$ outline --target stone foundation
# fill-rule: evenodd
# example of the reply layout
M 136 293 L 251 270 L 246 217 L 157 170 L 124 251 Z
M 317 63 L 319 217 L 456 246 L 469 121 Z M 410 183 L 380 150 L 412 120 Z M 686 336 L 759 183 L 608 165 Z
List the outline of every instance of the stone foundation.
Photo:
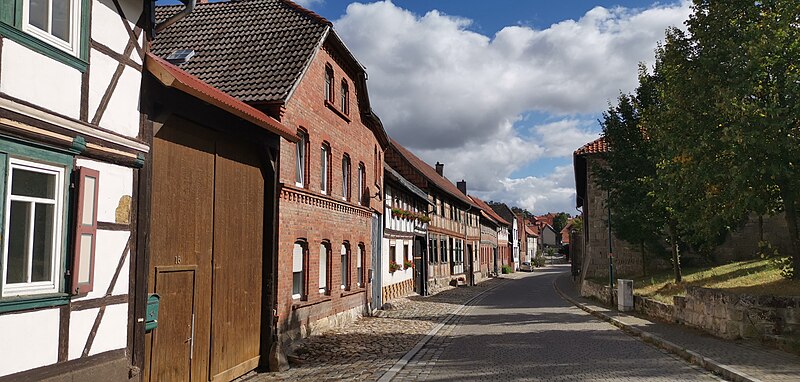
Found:
M 330 316 L 323 317 L 313 321 L 301 321 L 299 325 L 279 331 L 278 338 L 281 347 L 286 354 L 291 354 L 293 346 L 297 341 L 310 336 L 319 334 L 324 331 L 335 328 L 344 326 L 353 322 L 361 317 L 369 314 L 366 306 L 358 306 Z
M 383 287 L 381 291 L 382 295 L 382 302 L 388 302 L 397 298 L 406 296 L 413 293 L 413 288 L 414 286 L 413 279 L 408 279 L 403 281 Z

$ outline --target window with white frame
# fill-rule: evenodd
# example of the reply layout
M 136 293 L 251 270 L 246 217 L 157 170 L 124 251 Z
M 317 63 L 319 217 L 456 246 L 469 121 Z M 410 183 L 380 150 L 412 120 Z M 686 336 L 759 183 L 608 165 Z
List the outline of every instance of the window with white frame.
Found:
M 341 89 L 340 93 L 341 101 L 341 110 L 345 115 L 349 114 L 349 87 L 347 81 L 343 79 L 341 83 Z
M 81 15 L 81 0 L 22 0 L 22 28 L 25 32 L 35 36 L 58 48 L 76 56 L 79 54 Z
M 348 243 L 343 243 L 341 247 L 341 289 L 349 289 L 350 285 L 349 264 L 350 251 L 350 247 Z
M 364 284 L 363 265 L 365 252 L 364 244 L 360 243 L 358 247 L 357 266 L 357 285 L 363 288 Z
M 342 158 L 342 196 L 343 200 L 350 200 L 350 173 L 351 169 L 350 158 L 347 154 L 344 154 Z
M 4 251 L 3 296 L 29 294 L 52 293 L 61 291 L 63 274 L 61 252 L 64 199 L 64 186 L 65 168 L 33 162 L 14 158 L 10 158 L 5 194 Z
M 292 275 L 292 299 L 302 299 L 305 295 L 305 273 L 304 268 L 306 245 L 304 241 L 299 241 L 294 244 L 293 250 Z
M 364 192 L 365 188 L 365 168 L 363 163 L 360 163 L 358 170 L 358 201 L 360 205 L 365 205 L 366 203 Z
M 329 168 L 330 154 L 331 150 L 328 144 L 323 144 L 321 147 L 320 169 L 321 187 L 320 189 L 323 194 L 327 194 L 329 189 Z
M 409 244 L 404 244 L 404 261 L 411 261 L 411 255 L 410 248 Z
M 330 249 L 330 244 L 324 242 L 320 245 L 319 260 L 319 293 L 326 293 L 329 291 L 328 280 L 328 261 Z
M 333 91 L 334 81 L 333 68 L 328 64 L 326 64 L 325 69 L 325 87 L 324 92 L 325 100 L 329 102 L 333 102 L 334 93 Z
M 298 131 L 297 135 L 300 139 L 296 144 L 296 186 L 301 187 L 305 187 L 306 165 L 306 148 L 308 139 L 306 133 L 303 131 Z

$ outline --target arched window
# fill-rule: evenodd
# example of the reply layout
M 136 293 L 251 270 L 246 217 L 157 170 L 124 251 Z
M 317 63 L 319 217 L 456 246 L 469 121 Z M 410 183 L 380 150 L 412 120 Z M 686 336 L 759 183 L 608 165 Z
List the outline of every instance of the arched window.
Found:
M 324 241 L 320 244 L 319 253 L 319 292 L 322 294 L 330 294 L 330 279 L 329 275 L 330 267 L 331 247 L 330 242 Z
M 296 144 L 296 186 L 301 187 L 305 187 L 306 183 L 306 178 L 308 174 L 307 167 L 307 155 L 308 135 L 303 129 L 299 129 L 297 134 L 300 139 Z
M 306 288 L 306 268 L 307 246 L 306 241 L 301 239 L 295 242 L 293 248 L 292 277 L 292 299 L 306 299 L 307 295 Z
M 358 203 L 361 205 L 365 205 L 366 203 L 364 192 L 365 190 L 365 167 L 363 163 L 359 163 L 358 174 L 358 190 L 357 188 L 358 195 Z
M 348 242 L 344 242 L 341 247 L 340 255 L 341 257 L 341 289 L 348 290 L 350 289 L 350 245 Z
M 364 287 L 365 285 L 364 264 L 366 263 L 365 254 L 366 252 L 364 243 L 359 243 L 358 247 L 357 268 L 357 283 L 358 287 Z
M 325 100 L 332 103 L 334 99 L 334 78 L 333 69 L 328 63 L 325 66 L 325 90 L 324 88 L 325 94 Z
M 350 158 L 348 154 L 344 154 L 342 158 L 342 194 L 343 200 L 349 201 L 351 199 L 350 192 L 350 181 L 351 165 Z
M 347 82 L 344 78 L 341 83 L 341 89 L 340 93 L 341 101 L 341 110 L 345 115 L 349 115 L 349 87 Z
M 330 145 L 326 142 L 324 142 L 321 147 L 320 166 L 320 177 L 321 181 L 320 188 L 321 193 L 325 194 L 329 194 L 330 186 L 330 166 L 331 150 Z

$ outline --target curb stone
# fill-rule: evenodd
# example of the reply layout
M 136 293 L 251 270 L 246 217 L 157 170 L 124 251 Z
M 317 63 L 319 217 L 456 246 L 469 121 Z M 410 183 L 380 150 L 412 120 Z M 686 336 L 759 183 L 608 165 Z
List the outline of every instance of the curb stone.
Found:
M 495 289 L 511 280 L 510 278 L 504 278 L 504 282 L 499 282 L 497 285 L 490 287 L 474 296 L 462 304 L 457 308 L 446 316 L 444 320 L 431 329 L 412 349 L 407 352 L 387 371 L 378 379 L 378 382 L 390 382 L 436 334 L 456 316 L 471 303 L 488 292 Z
M 664 339 L 656 335 L 651 334 L 592 308 L 590 305 L 582 303 L 568 296 L 558 288 L 557 283 L 558 278 L 554 278 L 553 282 L 553 286 L 556 292 L 564 299 L 590 314 L 619 328 L 628 334 L 639 339 L 643 342 L 647 343 L 674 354 L 692 364 L 696 365 L 732 381 L 737 382 L 762 382 L 760 379 L 754 378 L 732 367 L 728 366 Z

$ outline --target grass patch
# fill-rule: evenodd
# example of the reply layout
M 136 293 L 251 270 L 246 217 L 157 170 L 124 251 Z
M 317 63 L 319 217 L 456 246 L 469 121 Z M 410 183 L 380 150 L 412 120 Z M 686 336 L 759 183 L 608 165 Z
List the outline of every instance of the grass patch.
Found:
M 731 263 L 710 268 L 691 268 L 683 269 L 683 283 L 675 284 L 671 269 L 647 276 L 634 279 L 634 293 L 670 304 L 674 303 L 672 297 L 676 295 L 685 296 L 685 287 L 694 286 L 725 290 L 737 293 L 756 295 L 800 296 L 800 281 L 781 278 L 780 271 L 768 260 L 752 260 Z

